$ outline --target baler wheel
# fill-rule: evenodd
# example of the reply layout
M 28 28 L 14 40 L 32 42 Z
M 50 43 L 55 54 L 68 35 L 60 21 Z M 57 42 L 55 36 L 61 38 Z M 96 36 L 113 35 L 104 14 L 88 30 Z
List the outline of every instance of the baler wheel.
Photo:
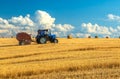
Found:
M 25 45 L 25 41 L 19 41 L 19 45 Z

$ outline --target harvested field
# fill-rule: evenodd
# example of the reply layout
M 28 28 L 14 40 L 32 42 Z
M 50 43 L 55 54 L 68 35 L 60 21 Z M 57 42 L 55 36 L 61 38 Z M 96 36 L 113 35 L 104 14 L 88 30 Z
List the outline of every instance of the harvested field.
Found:
M 120 39 L 116 39 L 108 38 L 110 39 L 102 38 L 97 38 L 99 39 L 91 38 L 92 39 L 86 38 L 74 38 L 70 39 L 64 38 L 59 38 L 59 43 L 57 44 L 48 43 L 46 44 L 39 44 L 33 43 L 30 45 L 19 46 L 18 43 L 18 41 L 14 38 L 0 38 L 0 79 L 47 79 L 120 79 Z

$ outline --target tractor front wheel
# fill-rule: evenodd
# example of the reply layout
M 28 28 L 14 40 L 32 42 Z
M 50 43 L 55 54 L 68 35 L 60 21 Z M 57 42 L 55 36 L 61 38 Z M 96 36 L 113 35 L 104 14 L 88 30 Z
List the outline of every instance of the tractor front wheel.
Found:
M 58 43 L 58 40 L 56 39 L 54 39 L 53 43 Z

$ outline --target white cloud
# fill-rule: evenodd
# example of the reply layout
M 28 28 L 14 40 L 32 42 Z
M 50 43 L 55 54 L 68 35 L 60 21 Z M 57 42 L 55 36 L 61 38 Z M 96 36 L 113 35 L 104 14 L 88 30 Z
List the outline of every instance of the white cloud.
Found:
M 110 32 L 111 32 L 113 37 L 117 37 L 120 36 L 120 26 L 118 25 L 119 26 L 112 28 L 113 27 L 109 27 Z M 119 24 L 120 20 L 120 16 L 112 14 L 108 14 L 108 19 L 111 21 L 118 22 Z
M 114 20 L 115 18 L 113 14 L 108 14 L 108 18 L 111 20 Z
M 110 35 L 111 34 L 108 28 L 104 26 L 99 26 L 98 24 L 94 24 L 94 25 L 91 23 L 85 24 L 87 23 L 84 23 L 80 26 L 82 26 L 82 31 L 88 33 L 89 33 L 93 34 L 91 33 L 96 34 L 106 34 Z
M 72 30 L 73 29 L 75 28 L 71 25 L 69 24 L 63 24 L 65 25 L 60 24 L 56 24 L 58 25 L 54 25 L 56 26 L 54 27 L 56 31 L 63 32 L 67 32 Z
M 76 37 L 82 37 L 82 38 L 86 37 L 91 36 L 91 34 L 79 33 L 74 33 L 76 34 L 72 34 Z
M 14 26 L 10 24 L 9 23 L 6 19 L 4 19 L 0 18 L 0 29 L 7 29 L 14 28 Z
M 13 17 L 7 21 L 9 21 L 9 23 L 10 23 L 17 26 L 34 26 L 34 22 L 30 19 L 30 15 L 29 14 L 24 17 L 20 15 L 19 17 Z
M 117 21 L 120 22 L 120 16 L 115 15 L 111 14 L 108 14 L 108 19 L 113 21 Z
M 66 35 L 71 34 L 71 32 L 74 28 L 75 27 L 69 24 L 63 24 L 65 25 L 59 24 L 54 25 L 56 24 L 54 24 L 52 29 L 54 33 L 58 35 L 56 36 L 68 36 Z M 58 33 L 56 33 L 56 32 L 57 32 Z
M 4 29 L 0 30 L 0 33 L 9 33 L 9 31 L 7 30 L 2 30 Z
M 97 24 L 87 23 L 83 23 L 81 26 L 81 31 L 80 29 L 81 33 L 81 36 L 78 32 L 79 36 L 83 37 L 82 36 L 82 34 L 83 34 L 87 36 L 90 34 L 92 36 L 99 35 L 101 37 L 107 37 L 105 36 L 114 37 L 119 37 L 120 35 L 120 26 L 118 26 L 115 28 L 107 26 L 101 26 Z M 86 35 L 86 34 L 87 34 L 88 35 Z M 85 36 L 84 35 L 84 37 L 85 37 Z
M 55 24 L 54 21 L 55 23 L 55 18 L 51 17 L 50 14 L 47 13 L 47 12 L 39 10 L 38 9 L 35 13 L 35 16 L 33 21 L 30 17 L 30 14 L 28 14 L 24 17 L 21 15 L 17 17 L 12 17 L 12 18 L 7 20 L 2 18 L 0 18 L 0 35 L 11 36 L 15 35 L 14 36 L 19 32 L 25 32 L 30 33 L 34 35 L 38 34 L 37 33 L 37 30 L 40 29 L 51 29 L 53 32 L 54 33 L 60 36 L 62 36 L 66 34 L 71 31 L 74 27 L 72 25 L 68 24 L 62 24 L 64 25 L 60 24 Z
M 4 19 L 0 18 L 0 24 L 8 24 L 8 21 Z
M 54 24 L 55 18 L 52 18 L 48 13 L 44 11 L 39 10 L 37 11 L 36 11 L 35 15 L 36 13 L 36 17 L 35 21 L 36 19 L 36 24 L 39 28 L 44 29 L 51 29 L 52 25 Z
M 40 29 L 51 29 L 52 33 L 53 33 L 60 37 L 61 36 L 68 36 L 66 35 L 71 34 L 75 36 L 76 37 L 86 37 L 94 35 L 99 35 L 105 37 L 103 36 L 108 36 L 112 37 L 112 36 L 116 37 L 120 36 L 120 26 L 117 26 L 116 28 L 105 26 L 101 26 L 97 24 L 87 23 L 82 23 L 80 28 L 76 27 L 77 31 L 76 33 L 76 30 L 73 30 L 75 27 L 70 24 L 55 24 L 55 18 L 53 17 L 48 13 L 44 11 L 38 10 L 35 13 L 35 18 L 34 16 L 32 20 L 29 13 L 25 16 L 19 15 L 21 16 L 16 17 L 12 17 L 12 18 L 7 20 L 7 19 L 0 18 L 0 36 L 15 36 L 18 32 L 22 32 L 23 31 L 29 33 L 33 34 L 31 35 L 35 35 L 37 34 L 37 30 Z M 108 19 L 114 21 L 120 22 L 120 16 L 117 16 L 112 14 L 108 14 Z M 73 32 L 75 33 L 72 33 Z
M 114 33 L 118 31 L 117 28 L 115 29 L 111 27 L 109 27 L 110 32 Z
M 70 31 L 74 29 L 74 26 L 73 26 L 69 24 L 62 24 L 64 25 L 60 24 L 56 24 L 54 23 L 55 21 L 55 17 L 54 19 L 51 15 L 50 17 L 50 13 L 49 15 L 47 12 L 39 10 L 38 10 L 35 12 L 36 16 L 35 21 L 35 25 L 36 25 L 38 29 L 51 29 L 52 32 L 58 36 L 63 36 L 67 35 Z
M 117 26 L 117 30 L 120 31 L 120 26 Z

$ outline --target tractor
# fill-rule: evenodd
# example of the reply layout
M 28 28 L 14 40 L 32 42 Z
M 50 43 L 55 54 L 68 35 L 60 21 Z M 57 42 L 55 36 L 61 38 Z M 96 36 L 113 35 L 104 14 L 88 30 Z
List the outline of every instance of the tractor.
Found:
M 46 41 L 50 41 L 52 43 L 58 43 L 58 39 L 57 41 L 56 36 L 57 35 L 51 34 L 51 31 L 47 29 L 42 30 L 40 29 L 39 28 L 38 33 L 36 37 L 36 42 L 39 44 L 44 44 L 48 42 Z

